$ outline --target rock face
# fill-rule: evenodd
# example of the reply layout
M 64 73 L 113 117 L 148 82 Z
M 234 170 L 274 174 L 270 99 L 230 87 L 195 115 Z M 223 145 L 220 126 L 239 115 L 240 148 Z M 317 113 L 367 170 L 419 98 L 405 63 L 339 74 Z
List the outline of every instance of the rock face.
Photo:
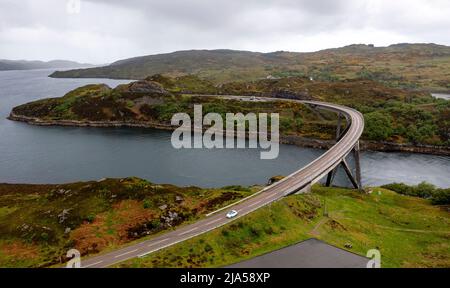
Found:
M 63 209 L 63 211 L 59 214 L 58 215 L 59 223 L 61 224 L 65 222 L 66 221 L 71 209 Z
M 180 220 L 180 219 L 177 212 L 167 211 L 169 212 L 165 215 L 161 216 L 161 220 L 166 226 L 171 227 L 176 224 L 177 221 Z
M 127 87 L 127 92 L 136 93 L 151 94 L 155 94 L 168 95 L 169 93 L 158 83 L 152 81 L 146 80 L 142 80 L 130 83 Z

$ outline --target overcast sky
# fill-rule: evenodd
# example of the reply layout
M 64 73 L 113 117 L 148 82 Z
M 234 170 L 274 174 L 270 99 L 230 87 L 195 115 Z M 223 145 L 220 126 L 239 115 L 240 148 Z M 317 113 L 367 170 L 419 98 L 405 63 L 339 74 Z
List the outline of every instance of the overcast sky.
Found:
M 444 0 L 282 0 L 275 1 L 258 0 L 80 0 L 80 5 L 74 0 L 0 0 L 0 59 L 37 59 L 42 60 L 67 59 L 98 64 L 136 56 L 190 49 L 211 49 L 224 48 L 267 52 L 280 50 L 291 51 L 313 51 L 358 43 L 373 44 L 380 46 L 403 42 L 431 42 L 450 45 L 450 1 Z

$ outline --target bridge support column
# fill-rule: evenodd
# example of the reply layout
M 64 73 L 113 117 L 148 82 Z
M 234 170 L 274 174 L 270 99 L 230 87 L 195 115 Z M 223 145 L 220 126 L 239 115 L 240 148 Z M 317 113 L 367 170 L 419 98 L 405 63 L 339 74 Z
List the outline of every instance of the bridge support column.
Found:
M 359 140 L 353 149 L 353 154 L 355 162 L 355 171 L 354 176 L 345 158 L 341 161 L 340 166 L 342 166 L 345 172 L 355 189 L 362 190 L 361 176 L 360 161 L 360 155 Z M 330 171 L 327 176 L 326 185 L 327 187 L 331 187 L 333 181 L 338 167 L 337 167 Z
M 336 142 L 337 142 L 341 139 L 342 135 L 345 134 L 345 130 L 344 133 L 343 133 L 341 133 L 342 125 L 342 114 L 340 113 L 338 113 L 337 127 L 336 132 Z M 331 187 L 333 181 L 338 167 L 336 167 L 328 173 L 327 177 L 326 184 L 327 187 Z
M 355 165 L 355 170 L 353 173 L 345 158 L 349 155 L 344 156 L 341 162 L 335 164 L 335 168 L 328 172 L 326 182 L 326 186 L 330 187 L 332 184 L 336 174 L 339 166 L 342 166 L 345 172 L 355 189 L 362 191 L 363 190 L 361 178 L 360 152 L 359 140 L 355 145 L 350 153 L 353 154 Z M 339 142 L 349 130 L 351 126 L 351 120 L 349 115 L 343 112 L 338 109 L 331 109 L 335 112 L 337 112 L 337 119 L 336 138 L 336 142 Z M 320 105 L 316 105 L 310 102 L 310 106 L 312 110 L 316 109 Z M 342 120 L 346 120 L 345 122 Z
M 361 172 L 360 161 L 360 150 L 359 141 L 358 141 L 355 146 L 353 150 L 353 152 L 355 163 L 355 179 L 358 185 L 358 189 L 361 190 L 362 190 Z
M 349 166 L 348 165 L 345 159 L 344 158 L 341 164 L 348 177 L 355 189 L 360 189 L 359 185 L 358 185 L 357 181 L 354 177 Z
M 333 181 L 337 170 L 337 167 L 335 168 L 331 171 L 329 172 L 327 176 L 326 185 L 327 187 L 331 187 Z

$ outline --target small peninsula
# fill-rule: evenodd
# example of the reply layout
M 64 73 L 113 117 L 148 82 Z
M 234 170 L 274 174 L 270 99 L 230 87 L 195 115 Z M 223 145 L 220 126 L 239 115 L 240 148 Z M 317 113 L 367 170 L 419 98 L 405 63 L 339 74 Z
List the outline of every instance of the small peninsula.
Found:
M 242 101 L 238 98 L 226 97 L 217 97 L 221 95 L 245 95 L 304 100 L 316 100 L 341 104 L 357 109 L 364 114 L 366 125 L 362 145 L 363 149 L 386 151 L 399 151 L 446 155 L 450 155 L 450 101 L 433 98 L 429 93 L 388 87 L 378 82 L 363 79 L 329 82 L 323 82 L 303 77 L 290 77 L 278 79 L 265 79 L 247 82 L 233 82 L 217 85 L 210 81 L 193 75 L 170 77 L 157 74 L 141 80 L 119 86 L 113 89 L 104 84 L 90 85 L 78 88 L 59 98 L 44 99 L 14 107 L 8 119 L 39 125 L 85 126 L 98 127 L 144 127 L 171 130 L 175 129 L 169 122 L 174 113 L 183 112 L 192 113 L 194 104 L 203 104 L 204 113 L 214 112 L 220 113 L 276 112 L 280 113 L 280 127 L 281 139 L 283 143 L 316 148 L 327 148 L 333 145 L 337 116 L 333 113 L 312 109 L 302 104 L 277 101 Z

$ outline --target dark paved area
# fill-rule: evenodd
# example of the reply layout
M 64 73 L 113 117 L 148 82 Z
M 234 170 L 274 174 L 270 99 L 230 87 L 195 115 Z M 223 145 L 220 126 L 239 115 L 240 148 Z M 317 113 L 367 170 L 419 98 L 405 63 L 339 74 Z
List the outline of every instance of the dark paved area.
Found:
M 229 268 L 365 268 L 369 259 L 330 245 L 316 239 L 310 239 L 300 243 L 245 261 L 229 266 Z

